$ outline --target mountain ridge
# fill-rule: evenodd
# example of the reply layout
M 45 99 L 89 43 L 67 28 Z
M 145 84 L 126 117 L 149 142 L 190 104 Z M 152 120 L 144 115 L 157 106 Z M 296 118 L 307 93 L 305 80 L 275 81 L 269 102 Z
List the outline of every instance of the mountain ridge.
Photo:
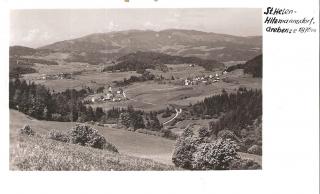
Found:
M 236 36 L 224 34 L 219 34 L 211 32 L 204 32 L 195 30 L 173 29 L 167 29 L 159 31 L 147 30 L 138 30 L 116 31 L 105 33 L 94 33 L 73 39 L 60 41 L 37 48 L 37 50 L 49 50 L 55 52 L 83 53 L 98 52 L 103 54 L 107 53 L 109 57 L 114 55 L 118 57 L 130 53 L 138 51 L 150 51 L 163 53 L 171 55 L 186 56 L 192 56 L 207 59 L 212 59 L 220 61 L 233 61 L 248 60 L 260 54 L 262 49 L 262 36 Z

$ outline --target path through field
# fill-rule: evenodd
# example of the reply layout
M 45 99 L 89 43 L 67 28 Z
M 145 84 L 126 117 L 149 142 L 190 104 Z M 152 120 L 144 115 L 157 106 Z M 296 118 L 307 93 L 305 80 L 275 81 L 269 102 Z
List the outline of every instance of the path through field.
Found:
M 180 116 L 178 115 L 182 113 L 182 109 L 177 110 L 179 109 L 175 109 L 176 113 L 175 116 L 167 121 L 166 121 L 162 124 L 165 125 L 169 123 L 174 120 L 177 116 Z

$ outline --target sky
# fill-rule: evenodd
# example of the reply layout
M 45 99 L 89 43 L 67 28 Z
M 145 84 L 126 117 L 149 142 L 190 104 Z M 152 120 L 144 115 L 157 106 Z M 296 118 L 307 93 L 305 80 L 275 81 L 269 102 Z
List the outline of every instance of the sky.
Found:
M 78 10 L 74 9 L 46 10 L 12 10 L 10 14 L 10 45 L 20 45 L 35 48 L 56 42 L 80 37 L 94 33 L 101 33 L 113 31 L 118 31 L 134 29 L 143 30 L 153 30 L 157 31 L 165 29 L 188 29 L 242 36 L 260 36 L 262 33 L 262 10 L 251 8 L 212 8 L 210 9 L 98 9 Z

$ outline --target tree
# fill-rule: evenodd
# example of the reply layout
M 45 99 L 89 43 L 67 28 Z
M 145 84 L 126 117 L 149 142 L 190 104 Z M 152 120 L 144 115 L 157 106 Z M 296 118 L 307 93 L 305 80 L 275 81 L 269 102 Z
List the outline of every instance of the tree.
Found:
M 103 149 L 107 142 L 105 138 L 97 132 L 99 131 L 87 125 L 76 125 L 75 127 L 69 130 L 68 135 L 70 143 L 77 144 L 84 146 L 89 146 L 95 148 Z
M 198 132 L 199 136 L 199 138 L 206 138 L 210 137 L 211 133 L 211 132 L 208 128 L 204 127 L 201 127 Z
M 157 117 L 157 112 L 155 112 L 151 111 L 149 114 L 149 118 L 147 120 L 147 129 L 154 131 L 158 131 L 161 130 L 162 126 L 160 123 L 160 122 Z
M 130 122 L 131 124 L 130 118 L 130 114 L 128 112 L 124 112 L 120 114 L 120 123 L 126 127 L 130 127 Z
M 90 105 L 87 110 L 87 120 L 90 121 L 95 121 L 95 117 L 93 109 Z
M 99 121 L 102 116 L 105 115 L 105 114 L 102 108 L 101 107 L 97 107 L 95 113 L 95 120 L 98 121 Z
M 193 155 L 196 151 L 201 142 L 199 138 L 194 137 L 194 134 L 191 129 L 187 128 L 186 128 L 178 139 L 175 146 L 174 152 L 172 158 L 173 163 L 177 166 L 180 167 L 187 169 L 193 169 Z
M 130 126 L 134 128 L 135 129 L 141 128 L 145 128 L 145 127 L 142 115 L 141 115 L 137 112 L 133 112 L 131 113 L 130 114 Z
M 237 146 L 234 142 L 229 139 L 224 140 L 220 138 L 210 143 L 203 143 L 198 146 L 196 151 L 194 154 L 193 168 L 195 169 L 202 170 L 224 170 L 229 169 L 232 162 L 240 158 L 237 153 Z
M 104 90 L 105 89 L 104 86 L 99 87 L 96 91 L 98 93 L 102 93 Z

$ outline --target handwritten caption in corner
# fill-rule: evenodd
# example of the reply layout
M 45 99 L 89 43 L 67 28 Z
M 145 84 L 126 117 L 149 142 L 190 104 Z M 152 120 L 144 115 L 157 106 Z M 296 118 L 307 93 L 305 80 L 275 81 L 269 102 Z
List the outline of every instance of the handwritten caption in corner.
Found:
M 267 9 L 262 13 L 266 16 L 264 20 L 264 24 L 266 24 L 265 31 L 271 33 L 295 34 L 298 33 L 304 34 L 309 33 L 315 33 L 317 30 L 315 26 L 316 26 L 316 22 L 314 17 L 306 16 L 308 17 L 298 16 L 297 15 L 297 11 L 292 9 L 281 8 L 267 7 Z

